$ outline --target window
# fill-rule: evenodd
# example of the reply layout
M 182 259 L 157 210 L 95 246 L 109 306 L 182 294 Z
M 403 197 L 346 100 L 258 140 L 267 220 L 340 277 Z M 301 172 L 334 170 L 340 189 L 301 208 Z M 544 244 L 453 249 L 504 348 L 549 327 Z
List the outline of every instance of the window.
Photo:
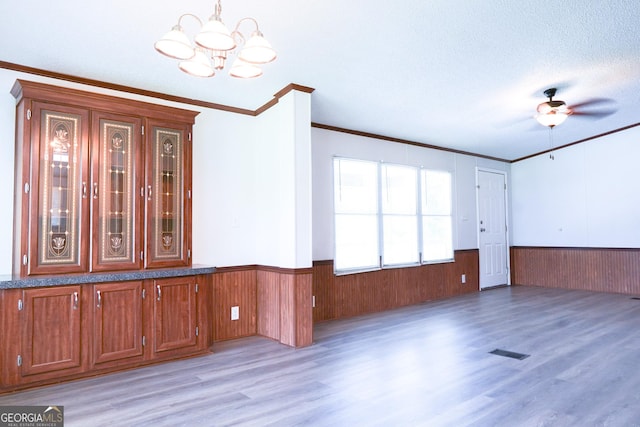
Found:
M 378 229 L 378 167 L 376 163 L 356 160 L 342 159 L 334 159 L 334 205 L 335 239 L 335 269 L 341 271 L 371 269 L 379 266 Z
M 415 264 L 419 262 L 417 189 L 418 185 L 418 169 L 413 167 L 382 164 L 381 169 L 381 193 L 383 249 L 383 265 L 388 266 L 392 265 Z
M 433 262 L 453 261 L 452 208 L 452 178 L 450 172 L 419 169 L 415 167 L 341 158 L 334 158 L 334 203 L 335 249 L 334 266 L 336 273 L 345 273 Z
M 451 174 L 443 171 L 421 170 L 422 208 L 422 254 L 424 262 L 431 262 L 451 260 L 454 258 L 453 253 L 452 219 Z

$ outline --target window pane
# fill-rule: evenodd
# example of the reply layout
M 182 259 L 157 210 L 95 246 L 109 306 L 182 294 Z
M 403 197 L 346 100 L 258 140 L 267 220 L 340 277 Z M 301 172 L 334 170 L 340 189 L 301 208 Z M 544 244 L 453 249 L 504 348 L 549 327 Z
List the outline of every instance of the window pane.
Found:
M 419 263 L 417 219 L 415 215 L 411 216 L 385 215 L 383 218 L 383 240 L 384 244 L 383 255 L 383 260 L 385 265 Z
M 364 269 L 379 267 L 378 185 L 378 164 L 374 162 L 346 159 L 334 159 L 334 212 L 335 234 L 335 252 L 334 267 L 336 271 Z
M 452 231 L 452 220 L 450 216 L 423 216 L 423 261 L 432 261 L 449 260 L 454 258 L 452 244 L 453 240 Z
M 382 209 L 384 214 L 405 214 L 416 215 L 417 200 L 417 169 L 412 167 L 393 165 L 383 165 L 381 169 L 382 185 Z
M 375 267 L 379 267 L 378 230 L 377 215 L 355 215 L 335 214 L 335 270 L 344 270 Z
M 423 215 L 450 215 L 452 202 L 451 187 L 451 174 L 447 172 L 424 170 L 422 172 L 422 211 Z
M 347 159 L 334 159 L 334 208 L 336 213 L 367 213 L 372 214 L 377 213 L 378 187 L 378 170 L 377 163 L 371 162 Z

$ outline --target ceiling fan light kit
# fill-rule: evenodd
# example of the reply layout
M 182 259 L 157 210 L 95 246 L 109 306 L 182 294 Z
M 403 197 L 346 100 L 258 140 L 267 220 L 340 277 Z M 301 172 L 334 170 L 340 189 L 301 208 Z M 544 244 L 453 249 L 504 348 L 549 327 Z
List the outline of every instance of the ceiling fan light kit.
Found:
M 275 60 L 277 55 L 275 51 L 259 29 L 258 23 L 254 18 L 246 17 L 239 20 L 233 31 L 229 31 L 221 18 L 221 1 L 217 0 L 214 13 L 204 25 L 198 16 L 188 13 L 180 16 L 176 25 L 158 41 L 154 45 L 155 49 L 160 53 L 171 58 L 181 60 L 178 67 L 189 75 L 200 77 L 211 77 L 215 75 L 215 71 L 224 69 L 228 55 L 234 53 L 238 47 L 237 57 L 230 69 L 229 74 L 234 77 L 245 78 L 254 78 L 263 74 L 261 66 Z M 188 16 L 197 20 L 201 27 L 193 42 L 187 37 L 181 25 L 182 19 Z M 252 22 L 255 28 L 248 39 L 240 32 L 239 27 L 244 22 Z
M 549 100 L 538 105 L 537 110 L 538 113 L 535 117 L 538 122 L 543 125 L 552 128 L 564 122 L 571 113 L 571 111 L 567 106 L 565 102 L 552 99 L 556 92 L 557 88 L 551 88 L 544 91 L 544 93 L 549 99 Z

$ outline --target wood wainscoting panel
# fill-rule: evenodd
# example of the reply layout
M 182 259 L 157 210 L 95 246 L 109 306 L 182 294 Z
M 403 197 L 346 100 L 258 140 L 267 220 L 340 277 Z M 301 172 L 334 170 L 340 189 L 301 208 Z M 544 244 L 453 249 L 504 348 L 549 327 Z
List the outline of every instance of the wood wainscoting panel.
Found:
M 304 347 L 312 344 L 313 340 L 312 292 L 312 273 L 295 273 L 291 274 L 283 273 L 280 277 L 280 342 L 293 347 Z
M 309 273 L 295 274 L 295 322 L 296 334 L 295 347 L 301 347 L 313 344 L 313 313 L 312 302 L 313 274 L 311 270 Z
M 241 269 L 219 269 L 213 275 L 213 341 L 227 340 L 256 334 L 257 316 L 256 271 L 253 267 Z M 232 306 L 239 306 L 239 320 L 231 320 L 231 310 Z
M 547 287 L 640 295 L 640 249 L 594 248 L 511 247 L 510 251 L 511 259 L 511 276 L 513 284 L 522 285 L 531 285 Z
M 479 291 L 479 256 L 478 249 L 455 251 L 455 262 L 422 265 L 414 267 L 396 268 L 360 273 L 336 276 L 333 271 L 332 261 L 315 261 L 313 267 L 313 293 L 316 302 L 313 312 L 313 321 L 322 321 L 350 317 L 362 314 L 382 311 L 426 301 Z M 466 283 L 462 284 L 461 275 L 466 275 Z
M 274 271 L 270 271 L 259 269 L 257 273 L 257 334 L 277 340 L 280 340 L 280 278 L 280 273 Z
M 313 308 L 313 322 L 335 319 L 337 318 L 336 309 L 336 299 L 337 293 L 336 284 L 334 279 L 333 264 L 332 260 L 324 261 L 315 261 L 313 264 L 313 270 L 312 279 L 313 285 L 312 294 L 316 304 Z
M 294 347 L 311 345 L 313 337 L 312 291 L 313 269 L 305 269 L 290 269 L 252 265 L 254 266 L 219 268 L 213 276 L 214 289 L 213 294 L 213 316 L 214 342 L 253 335 L 261 335 Z M 231 310 L 232 306 L 239 306 L 239 320 L 231 320 Z
M 312 344 L 313 336 L 312 291 L 312 269 L 290 269 L 266 267 L 259 267 L 257 274 L 258 313 L 258 334 L 277 340 L 282 343 L 294 347 L 302 347 Z
M 295 347 L 296 337 L 296 326 L 295 322 L 296 306 L 296 297 L 295 292 L 296 288 L 295 275 L 291 274 L 280 274 L 279 281 L 279 318 L 279 341 L 284 344 Z
M 345 275 L 334 277 L 339 291 L 336 301 L 337 318 L 342 318 L 355 316 L 362 313 L 383 311 L 392 307 L 395 299 L 395 290 L 390 281 L 390 270 L 379 270 L 379 271 Z

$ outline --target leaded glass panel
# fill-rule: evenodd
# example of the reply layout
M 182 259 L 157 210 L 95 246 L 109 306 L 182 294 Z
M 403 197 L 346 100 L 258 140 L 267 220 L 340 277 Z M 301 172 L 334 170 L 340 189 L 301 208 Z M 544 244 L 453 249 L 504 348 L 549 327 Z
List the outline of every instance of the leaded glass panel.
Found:
M 80 127 L 82 117 L 72 114 L 43 110 L 41 111 L 39 208 L 38 217 L 39 221 L 38 258 L 40 265 L 75 265 L 79 263 L 81 198 L 82 194 L 82 154 Z
M 100 161 L 99 165 L 100 175 L 98 240 L 98 264 L 133 262 L 135 258 L 134 250 L 135 231 L 134 210 L 136 193 L 135 188 L 135 179 L 134 158 L 135 154 L 134 139 L 134 126 L 130 123 L 100 119 Z
M 152 175 L 153 185 L 151 189 L 151 223 L 150 238 L 151 262 L 181 260 L 183 256 L 183 223 L 184 219 L 183 204 L 184 197 L 183 190 L 184 161 L 183 156 L 183 132 L 178 130 L 157 127 L 153 129 Z

